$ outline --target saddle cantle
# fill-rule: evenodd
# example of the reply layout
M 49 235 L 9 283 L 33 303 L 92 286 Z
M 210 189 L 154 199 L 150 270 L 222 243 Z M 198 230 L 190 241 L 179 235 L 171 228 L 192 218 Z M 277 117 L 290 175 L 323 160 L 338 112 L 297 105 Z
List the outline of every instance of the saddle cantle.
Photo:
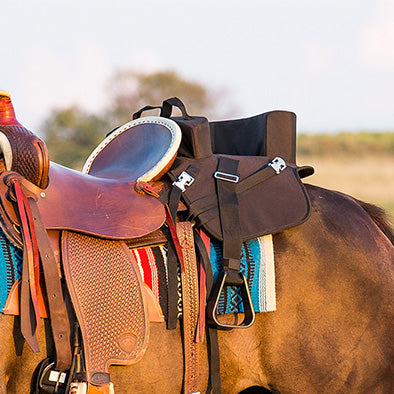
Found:
M 83 168 L 82 172 L 102 178 L 119 179 L 125 179 L 129 181 L 141 181 L 145 182 L 157 180 L 169 169 L 176 156 L 181 140 L 181 131 L 178 125 L 172 120 L 162 117 L 146 117 L 135 119 L 115 129 L 100 143 L 87 160 Z

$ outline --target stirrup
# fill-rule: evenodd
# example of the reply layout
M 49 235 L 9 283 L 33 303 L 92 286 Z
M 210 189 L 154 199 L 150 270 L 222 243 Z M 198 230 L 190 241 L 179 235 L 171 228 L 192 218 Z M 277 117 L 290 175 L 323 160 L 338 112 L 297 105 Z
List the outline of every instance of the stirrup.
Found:
M 224 330 L 230 330 L 236 328 L 248 328 L 254 323 L 255 317 L 255 312 L 253 307 L 251 298 L 246 279 L 244 274 L 240 272 L 237 273 L 237 278 L 231 277 L 227 269 L 223 269 L 220 273 L 214 285 L 210 296 L 207 302 L 207 323 L 217 329 Z M 241 291 L 241 298 L 244 309 L 244 318 L 242 322 L 238 324 L 233 324 L 223 323 L 218 320 L 217 309 L 220 296 L 225 286 L 233 286 L 239 288 Z

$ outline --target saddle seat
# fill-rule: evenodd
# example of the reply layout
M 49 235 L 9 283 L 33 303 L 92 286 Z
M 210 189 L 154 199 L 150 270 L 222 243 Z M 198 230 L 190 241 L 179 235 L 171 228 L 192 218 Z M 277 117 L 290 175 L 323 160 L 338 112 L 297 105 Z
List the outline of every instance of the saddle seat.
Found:
M 90 175 L 81 173 L 51 162 L 49 173 L 49 183 L 47 189 L 41 189 L 16 173 L 7 171 L 0 175 L 0 197 L 3 204 L 1 208 L 3 217 L 7 217 L 11 228 L 17 225 L 18 221 L 11 202 L 7 195 L 8 188 L 6 184 L 10 174 L 18 177 L 28 197 L 36 199 L 46 229 L 65 230 L 70 230 L 109 239 L 127 239 L 144 236 L 161 227 L 165 220 L 165 213 L 163 205 L 154 197 L 138 194 L 134 188 L 136 181 L 98 178 Z

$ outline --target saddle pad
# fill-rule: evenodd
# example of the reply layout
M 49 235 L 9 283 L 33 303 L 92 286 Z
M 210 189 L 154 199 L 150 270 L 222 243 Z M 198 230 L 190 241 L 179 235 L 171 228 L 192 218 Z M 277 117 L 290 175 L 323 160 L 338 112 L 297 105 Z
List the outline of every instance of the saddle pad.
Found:
M 254 308 L 256 312 L 274 311 L 276 307 L 275 296 L 274 258 L 272 250 L 272 236 L 265 236 L 248 241 L 243 244 L 241 264 L 241 271 L 245 274 L 251 295 Z M 143 281 L 157 299 L 165 316 L 167 309 L 167 285 L 166 268 L 167 250 L 166 245 L 133 249 L 131 251 L 138 265 Z M 2 248 L 0 254 L 0 271 L 1 275 L 0 302 L 0 312 L 6 312 L 4 308 L 8 296 L 16 281 L 21 278 L 22 260 L 22 251 L 11 244 L 0 228 L 0 241 Z M 237 310 L 238 306 L 237 300 L 234 296 L 232 288 L 226 288 L 219 301 L 218 314 L 231 313 Z M 220 242 L 211 238 L 208 250 L 215 279 L 221 266 L 222 253 Z
M 149 321 L 143 294 L 142 281 L 137 264 L 123 241 L 110 241 L 71 232 L 64 232 L 62 238 L 63 265 L 67 284 L 76 314 L 81 328 L 88 380 L 91 384 L 102 384 L 103 373 L 108 373 L 110 364 L 126 365 L 135 363 L 141 359 L 147 347 L 149 334 Z
M 130 181 L 146 181 L 157 180 L 170 167 L 177 153 L 181 140 L 181 131 L 178 125 L 172 120 L 166 118 L 150 116 L 136 119 L 112 131 L 98 146 L 92 153 L 87 160 L 82 171 L 97 177 L 115 179 L 126 179 Z
M 276 310 L 276 299 L 273 244 L 271 235 L 268 235 L 243 242 L 241 261 L 241 271 L 246 277 L 255 312 L 266 312 Z M 137 262 L 145 282 L 150 288 L 159 301 L 160 305 L 165 317 L 167 313 L 167 280 L 166 276 L 167 250 L 165 245 L 134 249 L 133 248 L 132 252 Z M 243 312 L 241 300 L 238 293 L 231 287 L 227 287 L 223 291 L 220 297 L 218 308 L 218 314 L 223 314 L 237 312 Z M 207 236 L 209 246 L 208 251 L 215 281 L 222 266 L 222 243 L 214 239 L 209 239 Z
M 274 257 L 272 235 L 268 235 L 244 242 L 242 246 L 241 263 L 241 267 L 240 271 L 245 275 L 252 300 L 253 307 L 256 312 L 276 311 L 275 273 L 274 268 Z M 243 312 L 243 304 L 239 288 L 229 287 L 225 287 L 222 292 L 218 304 L 218 314 L 223 314 L 239 312 Z M 221 243 L 215 240 L 211 240 L 209 253 L 214 279 L 216 280 L 220 270 L 222 269 L 222 248 Z
M 22 250 L 14 246 L 8 239 L 0 228 L 0 247 L 1 245 L 0 254 L 0 311 L 4 312 L 5 305 L 9 294 L 11 291 L 14 284 L 17 280 L 21 278 L 22 268 L 22 261 L 23 257 Z

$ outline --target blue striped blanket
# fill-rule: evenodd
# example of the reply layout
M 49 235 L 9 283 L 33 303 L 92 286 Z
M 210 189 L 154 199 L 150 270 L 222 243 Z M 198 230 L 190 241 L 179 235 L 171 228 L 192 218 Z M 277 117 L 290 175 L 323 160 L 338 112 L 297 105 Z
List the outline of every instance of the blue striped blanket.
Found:
M 245 242 L 242 249 L 241 270 L 246 276 L 255 312 L 264 312 L 276 310 L 274 266 L 272 240 L 272 236 L 264 236 Z M 0 241 L 1 245 L 0 262 L 0 311 L 3 312 L 6 301 L 13 284 L 21 277 L 22 263 L 22 251 L 10 243 L 0 228 Z M 228 287 L 223 291 L 219 301 L 218 314 L 237 312 L 243 312 L 239 294 L 232 288 Z M 158 294 L 166 292 L 165 277 L 160 279 L 160 275 L 165 276 L 165 272 L 158 265 L 165 267 L 163 259 L 162 247 L 152 247 L 150 254 L 154 262 L 158 277 L 157 284 L 158 289 L 154 294 L 159 298 Z M 221 244 L 217 241 L 211 239 L 209 252 L 214 278 L 216 279 L 222 263 L 222 255 Z M 149 276 L 147 271 L 152 270 L 152 263 L 147 269 L 143 264 L 141 268 L 145 282 L 149 282 Z M 140 256 L 147 254 L 146 249 L 132 251 Z M 154 290 L 151 283 L 146 283 L 150 286 Z M 138 263 L 143 259 L 137 258 Z

